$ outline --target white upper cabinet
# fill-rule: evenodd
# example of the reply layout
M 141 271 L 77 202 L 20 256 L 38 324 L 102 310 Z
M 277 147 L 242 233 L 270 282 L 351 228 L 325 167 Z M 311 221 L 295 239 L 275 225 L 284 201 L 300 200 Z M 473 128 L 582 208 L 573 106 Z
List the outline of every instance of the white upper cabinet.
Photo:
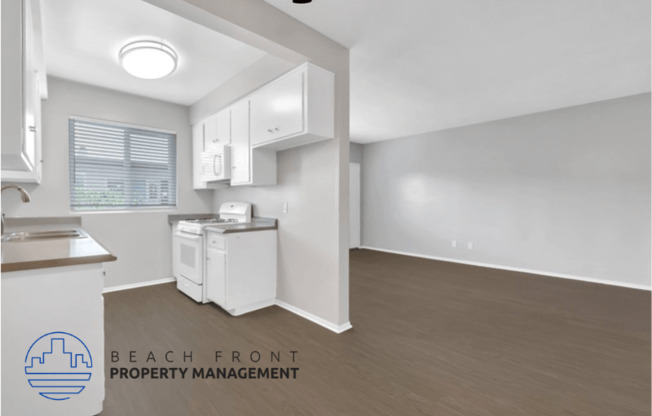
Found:
M 231 180 L 231 185 L 239 185 L 250 184 L 251 180 L 250 159 L 249 126 L 249 100 L 242 100 L 231 107 L 232 123 L 231 161 L 232 165 Z
M 250 102 L 251 146 L 279 150 L 285 149 L 323 140 L 334 138 L 334 74 L 309 63 L 306 63 L 258 90 L 249 97 Z
M 210 150 L 213 146 L 217 144 L 218 140 L 217 135 L 217 114 L 209 117 L 202 122 L 203 130 L 203 141 L 202 146 L 204 150 Z
M 304 119 L 303 115 L 304 101 L 304 72 L 295 72 L 289 74 L 255 93 L 251 98 L 251 142 L 252 146 L 274 141 L 286 137 L 299 134 L 304 130 Z
M 195 189 L 217 189 L 226 185 L 202 182 L 200 177 L 201 165 L 201 152 L 211 150 L 218 146 L 230 146 L 231 170 L 230 186 L 256 186 L 275 185 L 277 180 L 276 165 L 276 151 L 334 138 L 334 74 L 307 62 L 255 91 L 229 107 L 193 125 L 193 183 Z
M 203 146 L 205 150 L 213 150 L 215 147 L 229 145 L 231 142 L 231 120 L 230 109 L 225 109 L 216 114 L 212 115 L 202 122 L 203 126 L 203 135 L 204 139 Z
M 41 183 L 41 99 L 45 94 L 45 84 L 40 79 L 44 79 L 43 60 L 41 55 L 42 45 L 38 0 L 2 1 L 2 45 L 1 49 L 2 59 L 2 126 L 1 130 L 2 150 L 2 181 Z
M 217 125 L 216 135 L 217 141 L 220 145 L 229 145 L 232 139 L 231 134 L 231 110 L 228 108 L 219 112 L 216 117 Z
M 250 145 L 250 120 L 249 107 L 250 103 L 248 99 L 244 99 L 230 107 L 231 111 L 232 132 L 231 153 L 231 161 L 232 165 L 231 178 L 231 186 L 256 186 L 275 185 L 277 180 L 276 173 L 276 151 L 265 149 L 252 149 Z

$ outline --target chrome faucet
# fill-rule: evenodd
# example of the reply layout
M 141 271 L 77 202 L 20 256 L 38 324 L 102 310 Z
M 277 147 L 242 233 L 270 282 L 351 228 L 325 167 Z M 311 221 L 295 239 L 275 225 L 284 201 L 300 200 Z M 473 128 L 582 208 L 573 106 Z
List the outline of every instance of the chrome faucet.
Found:
M 21 198 L 22 202 L 26 203 L 30 202 L 31 199 L 29 193 L 22 187 L 18 185 L 12 184 L 4 186 L 0 189 L 0 193 L 4 192 L 7 188 L 8 189 L 12 188 L 17 190 L 21 194 Z M 4 235 L 5 219 L 5 215 L 3 212 L 1 215 L 1 234 Z

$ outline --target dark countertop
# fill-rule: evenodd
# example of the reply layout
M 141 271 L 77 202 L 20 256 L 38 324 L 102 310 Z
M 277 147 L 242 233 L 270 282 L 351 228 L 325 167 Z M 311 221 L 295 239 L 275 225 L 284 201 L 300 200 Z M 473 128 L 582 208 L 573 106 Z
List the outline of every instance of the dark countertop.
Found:
M 205 228 L 206 231 L 211 231 L 225 234 L 243 232 L 274 230 L 278 229 L 277 220 L 272 218 L 253 217 L 251 223 L 237 224 L 211 225 Z
M 47 231 L 61 229 L 75 229 L 80 231 L 83 236 L 79 238 L 61 238 L 42 240 L 3 242 L 1 255 L 2 259 L 1 272 L 6 272 L 87 264 L 109 262 L 117 260 L 115 256 L 75 224 L 70 222 L 66 228 L 59 225 L 47 225 L 40 223 L 33 223 L 29 226 L 21 227 L 20 231 L 27 230 Z M 7 234 L 18 230 L 7 230 Z

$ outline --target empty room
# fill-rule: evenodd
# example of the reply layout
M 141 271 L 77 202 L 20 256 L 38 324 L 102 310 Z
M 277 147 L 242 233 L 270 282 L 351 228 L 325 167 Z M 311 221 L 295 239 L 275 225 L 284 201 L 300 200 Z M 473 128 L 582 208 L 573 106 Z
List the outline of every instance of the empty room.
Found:
M 1 300 L 1 412 L 6 416 L 222 415 L 645 416 L 651 413 L 651 222 L 652 207 L 651 6 L 649 0 L 506 0 L 495 2 L 464 0 L 2 0 L 1 9 L 2 271 Z

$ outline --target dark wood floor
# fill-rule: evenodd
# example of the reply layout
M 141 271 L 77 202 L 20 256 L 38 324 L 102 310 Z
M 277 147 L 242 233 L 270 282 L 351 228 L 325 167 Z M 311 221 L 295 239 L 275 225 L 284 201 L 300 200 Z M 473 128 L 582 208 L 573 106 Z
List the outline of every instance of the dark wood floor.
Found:
M 427 260 L 356 249 L 351 254 L 351 330 L 339 336 L 275 306 L 234 319 L 213 305 L 198 305 L 178 292 L 173 284 L 169 284 L 105 295 L 107 389 L 104 416 L 147 415 L 485 415 L 587 415 L 650 415 L 650 292 Z M 281 351 L 281 362 L 270 366 L 299 367 L 297 380 L 109 380 L 109 367 L 193 367 L 240 366 L 229 362 L 214 363 L 216 349 L 229 356 L 236 349 L 244 357 L 254 350 L 262 352 Z M 127 363 L 128 350 L 137 350 L 138 364 Z M 193 363 L 181 363 L 183 351 L 193 351 Z M 163 353 L 173 349 L 176 363 L 165 363 Z M 119 364 L 108 361 L 112 350 L 121 352 Z M 158 363 L 144 363 L 150 349 L 155 353 Z M 291 362 L 290 350 L 298 351 L 296 363 Z M 269 366 L 269 357 L 264 356 L 258 366 Z M 253 366 L 244 359 L 242 366 Z

